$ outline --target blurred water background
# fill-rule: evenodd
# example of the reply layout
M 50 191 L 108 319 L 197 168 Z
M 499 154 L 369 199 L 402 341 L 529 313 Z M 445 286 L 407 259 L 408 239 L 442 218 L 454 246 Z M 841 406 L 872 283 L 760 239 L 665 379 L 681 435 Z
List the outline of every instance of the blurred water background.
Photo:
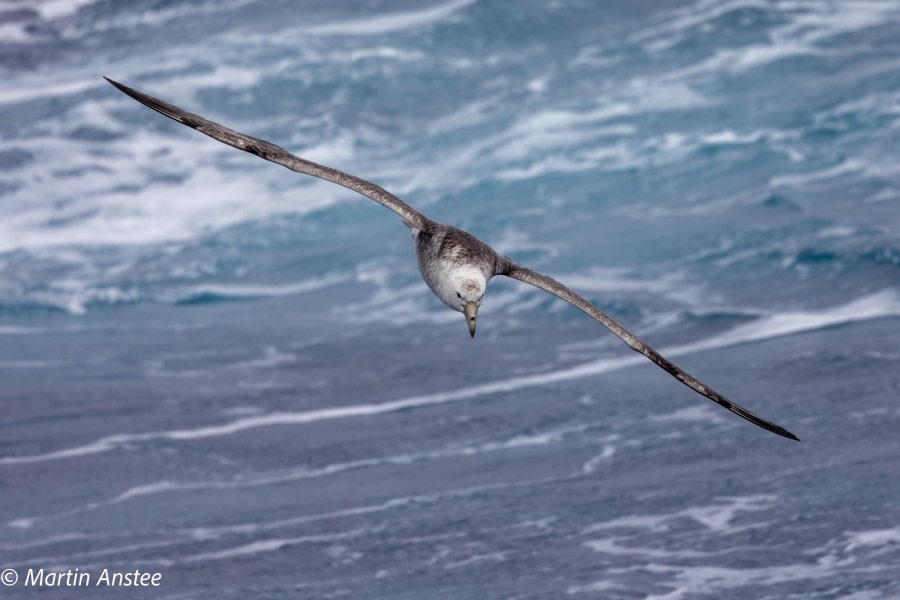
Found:
M 147 594 L 162 598 L 333 598 L 896 599 L 900 592 L 900 3 L 885 0 L 501 1 L 56 0 L 6 1 L 0 11 L 0 568 L 158 570 L 164 583 Z M 308 157 L 376 181 L 440 221 L 468 229 L 508 255 L 573 287 L 705 382 L 799 435 L 798 445 L 753 427 L 680 385 L 575 309 L 517 281 L 492 281 L 473 342 L 460 315 L 442 306 L 420 280 L 408 232 L 393 214 L 340 187 L 296 174 L 229 148 L 143 108 L 104 83 L 103 74 Z M 56 589 L 41 598 L 109 597 L 109 589 Z M 37 595 L 20 583 L 3 597 Z

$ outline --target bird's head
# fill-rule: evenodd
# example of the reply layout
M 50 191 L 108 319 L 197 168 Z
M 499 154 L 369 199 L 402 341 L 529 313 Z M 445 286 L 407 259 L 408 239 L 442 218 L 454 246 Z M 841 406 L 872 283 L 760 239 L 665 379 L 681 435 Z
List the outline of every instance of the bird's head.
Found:
M 477 312 L 484 295 L 486 283 L 483 278 L 479 279 L 473 278 L 466 278 L 460 280 L 456 286 L 456 293 L 459 309 L 465 316 L 471 337 L 475 336 Z

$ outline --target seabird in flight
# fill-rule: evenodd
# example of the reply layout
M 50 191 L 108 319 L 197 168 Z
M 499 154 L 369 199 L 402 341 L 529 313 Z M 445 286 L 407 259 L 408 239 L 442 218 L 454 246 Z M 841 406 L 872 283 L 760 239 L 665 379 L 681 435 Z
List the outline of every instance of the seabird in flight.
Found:
M 370 198 L 396 213 L 412 232 L 419 268 L 426 283 L 440 300 L 452 309 L 464 314 L 470 335 L 474 337 L 478 309 L 482 302 L 488 281 L 496 275 L 511 277 L 544 290 L 570 303 L 596 320 L 622 339 L 629 347 L 645 356 L 688 387 L 723 407 L 764 429 L 793 440 L 799 440 L 796 436 L 782 427 L 761 418 L 731 401 L 682 370 L 596 307 L 554 279 L 531 270 L 498 253 L 476 237 L 457 228 L 436 222 L 377 185 L 339 170 L 303 159 L 272 143 L 237 132 L 158 99 L 106 78 L 116 88 L 139 102 L 168 117 L 224 143 L 295 171 L 317 177 L 343 186 Z

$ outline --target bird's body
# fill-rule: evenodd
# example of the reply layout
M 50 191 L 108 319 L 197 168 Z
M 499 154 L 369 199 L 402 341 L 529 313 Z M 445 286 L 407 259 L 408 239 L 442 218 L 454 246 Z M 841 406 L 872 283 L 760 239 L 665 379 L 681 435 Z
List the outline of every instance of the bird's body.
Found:
M 412 236 L 415 243 L 418 266 L 425 282 L 440 300 L 449 307 L 463 313 L 460 302 L 464 289 L 473 292 L 478 292 L 479 302 L 489 280 L 504 269 L 508 262 L 489 246 L 471 234 L 454 227 L 433 222 L 426 229 L 412 229 Z
M 240 133 L 107 78 L 117 89 L 158 112 L 222 142 L 293 170 L 334 182 L 364 195 L 395 212 L 412 232 L 419 267 L 426 284 L 445 305 L 465 315 L 470 334 L 474 337 L 477 313 L 490 279 L 498 274 L 514 278 L 549 292 L 577 307 L 613 332 L 634 350 L 642 354 L 687 386 L 727 409 L 763 428 L 796 441 L 796 436 L 783 428 L 759 417 L 727 399 L 676 366 L 595 306 L 557 281 L 526 268 L 503 256 L 472 234 L 430 219 L 378 185 L 336 169 L 305 160 L 269 142 Z

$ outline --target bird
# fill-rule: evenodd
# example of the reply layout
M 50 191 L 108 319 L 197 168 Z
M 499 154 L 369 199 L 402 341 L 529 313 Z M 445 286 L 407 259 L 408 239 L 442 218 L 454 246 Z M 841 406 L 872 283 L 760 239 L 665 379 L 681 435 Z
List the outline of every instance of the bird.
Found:
M 221 142 L 297 172 L 313 176 L 345 187 L 371 199 L 397 214 L 412 234 L 419 268 L 424 281 L 437 297 L 450 308 L 463 314 L 471 337 L 475 336 L 478 310 L 482 303 L 488 282 L 495 276 L 504 276 L 529 284 L 552 294 L 573 305 L 607 328 L 631 348 L 644 356 L 688 387 L 726 409 L 764 429 L 789 439 L 799 441 L 798 437 L 783 427 L 762 418 L 728 399 L 675 365 L 608 315 L 558 281 L 530 269 L 497 252 L 482 240 L 463 230 L 431 219 L 382 187 L 364 179 L 300 157 L 270 142 L 238 132 L 104 76 L 111 85 L 140 103 L 176 121 Z

